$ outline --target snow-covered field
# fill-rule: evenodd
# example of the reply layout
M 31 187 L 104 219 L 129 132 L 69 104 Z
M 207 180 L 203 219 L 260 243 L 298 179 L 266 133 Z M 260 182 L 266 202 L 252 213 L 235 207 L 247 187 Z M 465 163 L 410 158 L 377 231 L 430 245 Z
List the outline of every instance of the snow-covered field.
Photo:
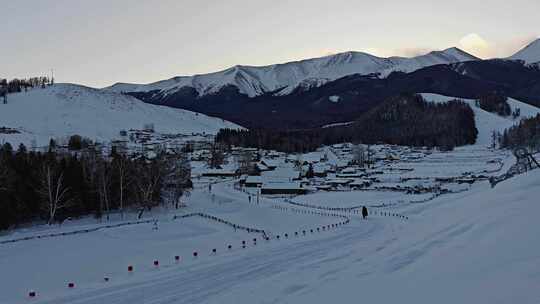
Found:
M 16 129 L 22 133 L 16 134 L 0 134 L 0 142 L 5 141 L 9 142 L 15 147 L 21 142 L 29 146 L 33 141 L 40 146 L 47 145 L 50 138 L 66 137 L 77 133 L 93 140 L 108 141 L 119 138 L 120 130 L 142 129 L 145 124 L 153 124 L 157 133 L 184 134 L 200 133 L 215 134 L 222 128 L 240 128 L 236 124 L 216 118 L 184 110 L 148 104 L 129 96 L 72 84 L 58 84 L 43 89 L 38 88 L 25 92 L 17 93 L 8 95 L 8 104 L 0 104 L 0 127 L 7 127 Z
M 370 207 L 371 215 L 364 221 L 357 214 L 334 212 L 292 205 L 283 198 L 257 196 L 253 193 L 239 191 L 234 181 L 196 178 L 194 190 L 185 203 L 188 207 L 177 210 L 163 208 L 144 215 L 144 219 L 157 219 L 157 226 L 153 222 L 98 230 L 88 233 L 0 244 L 0 303 L 286 303 L 370 302 L 447 303 L 538 303 L 540 299 L 540 250 L 537 233 L 537 214 L 540 210 L 536 197 L 540 190 L 540 169 L 500 183 L 493 190 L 486 180 L 465 187 L 468 191 L 444 195 L 422 203 L 410 203 L 431 195 L 376 190 L 322 192 L 294 197 L 293 201 L 317 206 L 342 207 L 398 202 L 390 207 Z M 513 161 L 509 154 L 473 146 L 446 153 L 434 153 L 415 161 L 404 161 L 396 166 L 414 166 L 414 171 L 403 173 L 433 176 L 461 176 L 466 170 L 477 173 L 508 167 Z M 108 222 L 97 223 L 90 218 L 73 221 L 59 227 L 34 227 L 13 231 L 0 237 L 0 242 L 21 237 L 91 228 L 123 222 L 116 215 Z M 260 233 L 250 233 L 210 219 L 197 216 L 173 220 L 173 215 L 204 213 L 235 224 L 266 231 L 271 240 L 265 241 Z M 284 164 L 266 178 L 276 178 L 289 174 Z M 379 211 L 396 213 L 409 218 L 381 216 Z M 135 213 L 128 213 L 125 220 L 133 221 Z M 36 298 L 27 297 L 30 290 L 36 290 Z M 127 271 L 129 264 L 135 268 L 132 274 Z M 486 161 L 500 158 L 501 164 Z M 75 283 L 75 288 L 67 288 L 69 282 Z M 159 260 L 159 268 L 153 265 L 154 260 Z M 332 226 L 346 221 L 350 217 L 350 223 Z M 182 257 L 175 263 L 175 255 Z
M 450 153 L 434 153 L 427 156 L 418 161 L 409 161 L 404 163 L 415 171 L 403 173 L 402 177 L 435 177 L 458 176 L 468 172 L 475 174 L 484 174 L 488 175 L 492 172 L 500 169 L 501 164 L 509 164 L 513 163 L 514 158 L 508 151 L 504 151 L 487 149 L 480 146 L 469 146 L 457 148 Z

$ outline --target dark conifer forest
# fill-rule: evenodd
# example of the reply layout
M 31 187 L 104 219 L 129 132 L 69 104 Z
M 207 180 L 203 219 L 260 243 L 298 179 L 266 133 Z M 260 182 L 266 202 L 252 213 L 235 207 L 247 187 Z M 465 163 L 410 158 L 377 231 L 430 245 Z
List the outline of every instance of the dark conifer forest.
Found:
M 501 148 L 508 148 L 525 147 L 534 152 L 539 151 L 540 149 L 540 115 L 527 119 L 524 119 L 517 125 L 505 130 L 500 139 L 500 144 Z
M 9 143 L 0 147 L 0 230 L 33 221 L 44 221 L 50 224 L 63 222 L 66 218 L 92 214 L 97 218 L 107 220 L 110 213 L 114 211 L 121 212 L 128 208 L 149 209 L 160 204 L 168 203 L 177 207 L 181 196 L 191 187 L 189 162 L 184 154 L 160 153 L 156 158 L 148 159 L 143 156 L 131 158 L 114 152 L 110 155 L 103 155 L 98 151 L 92 149 L 61 152 L 57 152 L 53 141 L 46 153 L 29 151 L 21 144 L 15 151 Z
M 303 152 L 312 151 L 323 145 L 327 145 L 345 142 L 359 142 L 369 144 L 382 143 L 402 145 L 433 147 L 450 150 L 455 147 L 475 143 L 478 132 L 476 128 L 472 109 L 466 104 L 458 100 L 445 103 L 428 103 L 419 95 L 403 94 L 388 99 L 376 108 L 364 114 L 360 118 L 348 125 L 325 128 L 283 131 L 264 129 L 240 130 L 221 130 L 216 137 L 216 141 L 229 145 L 270 149 L 286 152 Z

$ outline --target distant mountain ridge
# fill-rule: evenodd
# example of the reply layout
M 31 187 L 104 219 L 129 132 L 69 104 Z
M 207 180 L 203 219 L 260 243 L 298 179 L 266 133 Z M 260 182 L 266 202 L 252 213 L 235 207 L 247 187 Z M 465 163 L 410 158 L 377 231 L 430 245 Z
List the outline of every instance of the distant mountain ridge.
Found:
M 540 39 L 538 39 L 527 45 L 527 46 L 510 57 L 507 59 L 516 60 L 521 60 L 528 64 L 533 64 L 540 63 Z
M 119 92 L 153 92 L 165 97 L 187 88 L 193 88 L 198 97 L 216 93 L 228 86 L 237 87 L 240 94 L 244 94 L 250 97 L 254 97 L 269 93 L 277 95 L 286 95 L 298 89 L 306 90 L 343 77 L 354 74 L 376 74 L 383 78 L 395 71 L 410 72 L 428 66 L 475 60 L 480 59 L 457 48 L 451 48 L 441 51 L 434 51 L 427 54 L 411 58 L 397 57 L 382 58 L 362 52 L 348 52 L 317 58 L 259 67 L 238 65 L 222 71 L 208 74 L 189 76 L 181 76 L 148 84 L 136 84 L 118 83 L 104 90 Z
M 249 128 L 263 128 L 296 129 L 319 127 L 329 124 L 353 121 L 361 115 L 389 97 L 402 93 L 432 93 L 463 98 L 474 99 L 486 94 L 496 92 L 536 106 L 540 106 L 540 69 L 534 66 L 524 65 L 521 61 L 503 60 L 478 60 L 448 64 L 435 65 L 423 68 L 410 73 L 394 72 L 384 78 L 354 74 L 307 89 L 299 88 L 288 94 L 278 95 L 270 93 L 252 97 L 240 93 L 237 87 L 231 85 L 223 87 L 219 92 L 199 97 L 193 88 L 184 88 L 172 94 L 163 95 L 158 92 L 132 92 L 128 94 L 146 102 L 186 109 L 225 119 Z
M 540 64 L 535 63 L 540 57 L 540 40 L 539 39 L 507 59 L 481 60 L 457 48 L 451 48 L 411 58 L 394 57 L 382 58 L 359 52 L 349 52 L 318 58 L 262 67 L 238 66 L 216 73 L 186 77 L 178 77 L 146 85 L 117 84 L 104 90 L 122 92 L 149 103 L 184 109 L 222 118 L 250 128 L 302 129 L 352 121 L 384 100 L 399 93 L 432 93 L 470 99 L 496 92 L 536 106 L 540 106 Z

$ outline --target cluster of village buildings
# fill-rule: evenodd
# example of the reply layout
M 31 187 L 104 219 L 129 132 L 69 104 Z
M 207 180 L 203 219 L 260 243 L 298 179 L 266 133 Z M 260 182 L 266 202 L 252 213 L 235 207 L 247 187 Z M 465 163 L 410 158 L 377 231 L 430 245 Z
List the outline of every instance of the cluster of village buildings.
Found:
M 294 154 L 240 147 L 229 147 L 224 153 L 224 161 L 222 165 L 211 168 L 208 164 L 212 154 L 211 150 L 214 143 L 214 136 L 207 134 L 164 134 L 155 132 L 152 125 L 145 125 L 143 129 L 121 130 L 118 139 L 106 144 L 97 144 L 101 152 L 108 153 L 114 149 L 117 154 L 142 154 L 151 159 L 161 151 L 174 150 L 188 153 L 192 166 L 192 178 L 227 179 L 233 178 L 238 181 L 237 186 L 262 195 L 296 195 L 319 191 L 346 191 L 357 190 L 398 191 L 410 194 L 437 193 L 438 194 L 453 191 L 449 185 L 474 183 L 477 179 L 485 179 L 489 177 L 470 175 L 428 177 L 415 172 L 415 163 L 420 163 L 427 156 L 435 152 L 428 149 L 417 149 L 403 146 L 381 145 L 363 146 L 361 158 L 355 145 L 347 143 L 323 147 L 314 152 L 302 154 Z M 249 154 L 251 170 L 244 172 L 240 168 L 238 158 Z M 59 148 L 66 148 L 64 144 Z M 96 149 L 96 145 L 90 148 Z
M 287 154 L 275 151 L 265 151 L 249 148 L 233 147 L 230 156 L 231 161 L 219 168 L 204 168 L 193 173 L 206 178 L 237 178 L 239 186 L 262 195 L 296 195 L 319 191 L 348 191 L 355 190 L 400 191 L 408 194 L 439 193 L 451 192 L 454 188 L 447 185 L 466 184 L 472 183 L 478 179 L 467 176 L 425 177 L 414 174 L 414 164 L 433 152 L 426 149 L 415 149 L 401 146 L 379 145 L 370 147 L 370 161 L 362 164 L 355 163 L 354 144 L 338 144 L 328 147 L 323 147 L 313 153 L 299 154 Z M 238 166 L 234 161 L 234 157 L 247 153 L 253 154 L 254 170 L 248 174 L 243 174 L 238 170 Z

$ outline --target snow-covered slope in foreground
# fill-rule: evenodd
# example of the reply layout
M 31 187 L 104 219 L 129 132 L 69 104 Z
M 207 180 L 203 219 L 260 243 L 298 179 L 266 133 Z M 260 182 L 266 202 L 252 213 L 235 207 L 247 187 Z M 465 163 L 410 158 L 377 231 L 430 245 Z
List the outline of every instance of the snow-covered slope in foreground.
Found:
M 414 205 L 403 211 L 413 218 L 403 225 L 395 223 L 381 223 L 384 228 L 376 224 L 375 232 L 362 236 L 367 228 L 356 227 L 320 244 L 324 247 L 331 245 L 336 246 L 313 260 L 300 262 L 294 268 L 261 281 L 243 284 L 206 303 L 249 303 L 242 296 L 249 289 L 250 303 L 409 303 L 538 303 L 540 299 L 540 249 L 537 214 L 540 210 L 537 197 L 540 192 L 540 169 L 504 182 L 492 190 L 486 182 L 476 186 L 471 192 L 454 195 L 425 204 Z
M 383 77 L 394 71 L 410 72 L 428 66 L 474 60 L 479 59 L 457 48 L 450 48 L 442 51 L 436 51 L 423 55 L 411 58 L 397 57 L 383 58 L 360 52 L 347 52 L 324 57 L 273 65 L 257 67 L 253 66 L 235 66 L 226 70 L 214 73 L 191 76 L 182 76 L 145 85 L 137 84 L 118 83 L 106 89 L 111 91 L 122 92 L 140 92 L 159 91 L 165 95 L 174 93 L 185 87 L 194 88 L 200 96 L 215 93 L 225 86 L 230 85 L 236 86 L 240 92 L 252 97 L 282 89 L 278 94 L 288 94 L 298 87 L 308 88 L 319 86 L 327 82 L 352 74 L 367 74 L 380 73 Z
M 536 63 L 540 63 L 540 39 L 537 39 L 515 54 L 510 57 L 509 58 L 509 59 L 514 60 L 521 60 L 528 64 Z
M 148 303 L 158 304 L 203 303 L 235 304 L 254 303 L 430 303 L 538 303 L 540 299 L 540 243 L 538 239 L 538 216 L 540 209 L 537 198 L 540 191 L 540 169 L 501 183 L 492 190 L 487 182 L 476 183 L 470 191 L 443 196 L 427 203 L 402 205 L 398 208 L 384 211 L 397 212 L 410 216 L 408 221 L 392 217 L 370 216 L 367 221 L 353 215 L 351 224 L 326 231 L 302 236 L 251 244 L 250 239 L 259 235 L 236 232 L 222 225 L 199 219 L 160 223 L 159 231 L 153 231 L 151 224 L 107 230 L 86 234 L 1 245 L 0 265 L 2 270 L 0 298 L 7 303 L 26 303 L 31 302 L 55 304 Z M 324 225 L 324 217 L 305 215 L 271 208 L 272 203 L 265 201 L 259 205 L 248 204 L 245 193 L 235 192 L 230 184 L 216 184 L 213 188 L 215 202 L 199 188 L 194 191 L 196 202 L 204 204 L 206 212 L 232 218 L 241 223 L 261 226 L 270 231 L 297 231 L 307 224 Z M 39 298 L 32 300 L 25 298 L 25 291 L 35 287 Z M 178 252 L 186 253 L 179 264 L 172 262 L 172 256 Z M 70 289 L 65 286 L 69 281 L 80 282 L 84 278 L 90 280 Z M 193 259 L 189 250 L 199 249 L 200 256 Z M 135 272 L 129 275 L 125 268 L 133 262 Z M 247 249 L 238 248 L 242 239 L 248 239 Z M 224 249 L 228 240 L 233 242 L 233 250 Z M 159 268 L 151 266 L 154 259 L 162 261 Z M 103 275 L 110 275 L 111 281 L 103 283 Z M 218 249 L 217 254 L 209 253 L 215 245 Z
M 238 128 L 239 126 L 223 120 L 184 110 L 148 104 L 142 102 L 130 96 L 99 90 L 72 84 L 58 84 L 44 89 L 35 89 L 25 92 L 9 95 L 8 104 L 0 104 L 0 127 L 16 128 L 23 133 L 12 135 L 0 134 L 0 141 L 19 142 L 27 143 L 34 139 L 41 145 L 47 144 L 51 137 L 61 137 L 76 134 L 99 140 L 109 140 L 117 138 L 120 130 L 137 129 L 142 129 L 144 124 L 153 123 L 157 132 L 190 134 L 194 132 L 216 133 L 220 128 Z
M 331 255 L 312 263 L 313 270 L 296 275 L 283 275 L 267 280 L 267 284 L 249 284 L 243 288 L 253 294 L 265 292 L 267 297 L 261 296 L 266 302 L 309 303 L 357 302 L 380 303 L 538 303 L 540 299 L 540 246 L 537 233 L 539 226 L 536 213 L 540 212 L 537 196 L 540 191 L 540 170 L 505 182 L 492 189 L 485 182 L 470 193 L 456 195 L 424 205 L 413 206 L 407 211 L 414 219 L 400 228 L 388 226 L 386 241 L 380 242 L 368 239 L 364 245 L 358 238 L 353 246 L 337 249 Z M 222 303 L 229 303 L 242 292 L 236 288 Z
M 492 132 L 495 131 L 502 133 L 506 129 L 518 123 L 522 119 L 536 116 L 540 112 L 540 108 L 527 104 L 511 98 L 507 100 L 512 112 L 517 109 L 520 109 L 520 116 L 513 120 L 511 116 L 507 117 L 503 117 L 486 111 L 476 106 L 475 100 L 467 99 L 460 99 L 469 105 L 472 109 L 475 115 L 475 120 L 478 133 L 476 144 L 486 146 L 492 144 Z M 423 93 L 422 95 L 427 101 L 436 102 L 445 102 L 459 98 L 440 95 L 439 94 Z

